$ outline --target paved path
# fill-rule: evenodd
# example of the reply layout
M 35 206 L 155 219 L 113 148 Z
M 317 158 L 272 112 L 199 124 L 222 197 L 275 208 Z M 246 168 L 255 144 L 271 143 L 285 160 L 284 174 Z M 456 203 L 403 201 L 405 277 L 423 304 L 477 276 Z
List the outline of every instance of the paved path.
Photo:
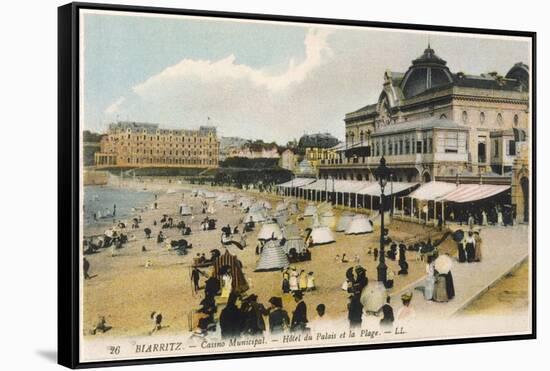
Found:
M 452 269 L 453 278 L 456 294 L 455 298 L 446 303 L 439 303 L 424 300 L 422 291 L 412 289 L 423 284 L 423 280 L 417 281 L 400 292 L 395 294 L 392 300 L 395 309 L 401 307 L 400 295 L 404 292 L 413 290 L 414 294 L 412 304 L 417 312 L 417 318 L 428 316 L 432 318 L 449 318 L 465 307 L 491 287 L 508 273 L 513 270 L 527 258 L 529 250 L 528 243 L 529 227 L 525 225 L 519 225 L 512 227 L 484 227 L 481 232 L 483 240 L 482 261 L 477 263 L 455 263 Z

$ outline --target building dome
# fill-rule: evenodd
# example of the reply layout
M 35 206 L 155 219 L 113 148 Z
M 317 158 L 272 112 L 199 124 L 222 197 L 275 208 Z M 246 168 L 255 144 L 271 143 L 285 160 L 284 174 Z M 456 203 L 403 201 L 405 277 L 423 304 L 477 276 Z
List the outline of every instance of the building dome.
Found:
M 508 79 L 513 79 L 517 80 L 520 85 L 527 91 L 529 87 L 529 67 L 525 64 L 520 62 L 515 64 L 505 76 Z
M 301 137 L 298 144 L 299 148 L 330 148 L 338 144 L 338 139 L 328 133 L 318 133 L 316 134 L 306 134 Z
M 306 159 L 304 158 L 297 166 L 295 170 L 295 174 L 304 177 L 313 177 L 317 174 L 316 173 L 315 169 L 311 166 L 310 162 Z
M 433 49 L 428 45 L 423 54 L 412 62 L 402 81 L 402 90 L 406 99 L 420 94 L 431 88 L 451 84 L 453 81 L 452 75 L 446 65 L 446 61 L 436 55 Z

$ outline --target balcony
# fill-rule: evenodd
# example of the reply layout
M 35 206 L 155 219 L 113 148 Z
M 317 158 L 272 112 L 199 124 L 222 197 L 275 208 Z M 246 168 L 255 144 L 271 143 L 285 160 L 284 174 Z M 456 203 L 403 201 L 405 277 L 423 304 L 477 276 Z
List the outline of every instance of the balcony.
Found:
M 416 154 L 388 155 L 384 156 L 387 161 L 388 165 L 392 165 L 396 166 L 403 165 L 413 165 L 438 162 L 454 162 L 463 163 L 468 162 L 468 153 L 451 153 L 437 152 L 435 153 L 420 153 Z M 322 168 L 351 168 L 374 167 L 378 166 L 380 161 L 381 156 L 373 156 L 371 157 L 363 157 L 328 160 L 321 160 L 319 167 Z

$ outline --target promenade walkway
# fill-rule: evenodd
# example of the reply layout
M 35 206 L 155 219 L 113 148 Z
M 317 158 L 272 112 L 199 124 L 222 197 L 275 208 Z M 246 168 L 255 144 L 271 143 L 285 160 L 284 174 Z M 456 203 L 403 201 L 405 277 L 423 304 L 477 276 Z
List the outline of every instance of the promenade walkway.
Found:
M 427 316 L 431 318 L 449 318 L 456 314 L 481 295 L 507 274 L 528 258 L 529 252 L 529 227 L 525 225 L 518 225 L 511 227 L 482 227 L 481 234 L 483 240 L 482 261 L 475 263 L 460 263 L 456 261 L 451 270 L 455 287 L 456 295 L 452 300 L 446 303 L 439 303 L 425 300 L 421 291 L 413 289 L 419 286 L 423 286 L 423 279 L 411 284 L 399 292 L 393 295 L 392 300 L 395 309 L 401 307 L 400 295 L 404 292 L 411 290 L 414 294 L 412 304 L 416 311 L 418 319 Z

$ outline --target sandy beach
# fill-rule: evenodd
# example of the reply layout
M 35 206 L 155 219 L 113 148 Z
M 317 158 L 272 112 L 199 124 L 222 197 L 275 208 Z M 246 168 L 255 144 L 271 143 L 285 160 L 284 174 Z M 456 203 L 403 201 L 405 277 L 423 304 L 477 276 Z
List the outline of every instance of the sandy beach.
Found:
M 129 229 L 129 222 L 125 231 L 131 240 L 111 256 L 111 249 L 103 249 L 98 253 L 85 256 L 91 264 L 90 275 L 94 278 L 84 281 L 84 330 L 86 337 L 100 315 L 105 317 L 112 329 L 101 336 L 131 336 L 147 334 L 151 326 L 149 315 L 153 311 L 162 311 L 164 318 L 164 333 L 185 333 L 189 331 L 188 314 L 197 307 L 204 293 L 193 294 L 189 268 L 196 253 L 204 253 L 209 257 L 209 251 L 216 248 L 223 252 L 220 242 L 221 226 L 229 224 L 233 227 L 242 220 L 244 215 L 234 202 L 227 205 L 215 203 L 216 212 L 213 217 L 218 220 L 217 231 L 199 231 L 199 224 L 203 217 L 200 207 L 201 198 L 191 196 L 191 189 L 200 187 L 174 183 L 125 180 L 124 188 L 146 190 L 156 193 L 158 209 L 141 212 L 142 222 L 138 230 Z M 326 304 L 328 318 L 347 318 L 347 293 L 340 289 L 348 268 L 357 264 L 351 261 L 355 255 L 359 256 L 361 265 L 366 268 L 369 280 L 376 280 L 376 261 L 367 252 L 368 247 L 378 246 L 380 230 L 376 224 L 374 232 L 366 235 L 346 235 L 334 232 L 336 242 L 311 248 L 312 261 L 293 264 L 297 269 L 315 273 L 317 290 L 306 294 L 305 299 L 312 317 L 317 304 Z M 260 302 L 267 303 L 270 296 L 282 296 L 280 272 L 253 272 L 259 257 L 255 253 L 256 235 L 260 229 L 257 225 L 255 232 L 248 234 L 248 247 L 242 251 L 230 246 L 230 252 L 237 255 L 243 264 L 246 277 L 251 287 L 248 293 L 256 293 Z M 182 237 L 177 228 L 162 230 L 168 239 L 186 238 L 193 246 L 188 255 L 180 256 L 174 251 L 170 251 L 164 243 L 158 244 L 155 239 L 160 229 L 160 223 L 154 228 L 153 220 L 159 221 L 163 214 L 173 217 L 175 223 L 182 220 L 191 225 L 193 235 Z M 431 228 L 409 223 L 394 221 L 391 226 L 390 237 L 397 240 L 432 235 L 437 232 Z M 388 293 L 398 292 L 424 275 L 424 263 L 416 260 L 416 253 L 408 253 L 409 275 L 395 277 L 395 287 Z M 197 214 L 192 217 L 178 216 L 178 206 L 182 201 L 190 205 Z M 283 197 L 250 191 L 248 195 L 273 202 L 273 206 Z M 101 234 L 105 229 L 105 225 L 86 228 L 85 236 Z M 284 295 L 285 308 L 290 312 L 295 308 L 291 295 Z M 453 250 L 453 243 L 447 239 L 440 248 L 444 252 Z M 306 218 L 298 223 L 300 230 L 311 226 L 311 218 Z M 336 262 L 335 256 L 344 254 L 350 259 L 349 263 Z M 396 273 L 399 269 L 396 261 L 386 260 L 389 268 Z M 241 194 L 237 189 L 202 187 L 218 191 L 229 191 Z M 152 239 L 146 239 L 143 230 L 146 226 L 152 229 Z M 145 268 L 146 260 L 152 261 L 152 267 Z M 300 203 L 301 212 L 305 205 L 303 199 Z M 147 252 L 142 252 L 142 246 L 146 246 Z M 337 216 L 343 211 L 335 209 Z

